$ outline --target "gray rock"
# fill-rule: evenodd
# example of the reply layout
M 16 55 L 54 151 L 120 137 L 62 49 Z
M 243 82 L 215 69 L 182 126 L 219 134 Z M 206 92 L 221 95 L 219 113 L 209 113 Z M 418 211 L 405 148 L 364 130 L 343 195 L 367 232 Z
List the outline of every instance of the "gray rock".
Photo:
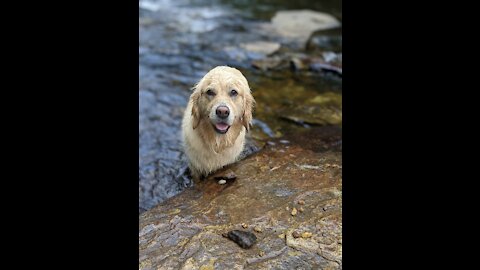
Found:
M 248 51 L 256 53 L 264 54 L 265 55 L 269 55 L 275 52 L 280 48 L 280 44 L 275 42 L 257 41 L 254 42 L 246 43 L 241 44 L 241 47 Z
M 271 21 L 274 27 L 279 34 L 288 38 L 296 39 L 302 42 L 306 42 L 310 36 L 314 31 L 330 29 L 338 27 L 341 25 L 339 21 L 336 18 L 329 14 L 310 10 L 290 10 L 286 11 L 278 11 Z
M 241 247 L 245 249 L 251 248 L 255 243 L 257 239 L 257 237 L 252 233 L 247 231 L 234 230 L 230 231 L 225 235 L 223 235 L 236 243 Z

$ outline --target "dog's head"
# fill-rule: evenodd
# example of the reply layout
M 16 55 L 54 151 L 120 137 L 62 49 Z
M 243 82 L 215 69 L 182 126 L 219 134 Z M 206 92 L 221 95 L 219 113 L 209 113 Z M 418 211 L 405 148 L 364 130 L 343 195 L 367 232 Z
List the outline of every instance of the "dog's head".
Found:
M 211 129 L 219 135 L 228 134 L 232 127 L 238 126 L 239 127 L 244 126 L 247 132 L 249 131 L 252 119 L 252 111 L 255 102 L 252 95 L 247 81 L 241 72 L 234 68 L 224 66 L 220 66 L 209 71 L 196 85 L 190 98 L 192 105 L 192 117 L 193 129 L 196 129 L 202 121 L 205 126 L 209 125 Z

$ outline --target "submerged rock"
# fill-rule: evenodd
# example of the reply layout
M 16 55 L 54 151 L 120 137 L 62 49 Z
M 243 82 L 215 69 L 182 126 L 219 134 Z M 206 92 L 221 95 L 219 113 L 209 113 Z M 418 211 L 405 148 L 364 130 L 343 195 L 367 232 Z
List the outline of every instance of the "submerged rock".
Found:
M 233 230 L 222 236 L 224 236 L 228 238 L 236 243 L 241 247 L 245 249 L 251 248 L 255 243 L 257 239 L 255 235 L 252 233 L 247 231 Z
M 327 92 L 316 96 L 313 98 L 300 105 L 294 104 L 283 108 L 280 113 L 280 117 L 284 119 L 289 120 L 301 125 L 307 124 L 312 125 L 340 125 L 342 122 L 342 95 L 334 92 Z
M 337 107 L 340 108 L 342 107 L 342 95 L 338 93 L 331 92 L 327 92 L 316 96 L 312 99 L 307 102 L 311 104 L 326 105 L 332 105 Z
M 307 105 L 296 105 L 292 108 L 290 108 L 283 113 L 282 113 L 280 117 L 287 120 L 292 121 L 298 124 L 302 125 L 306 124 L 313 125 L 338 125 L 342 123 L 342 113 L 341 109 L 332 107 L 326 107 Z

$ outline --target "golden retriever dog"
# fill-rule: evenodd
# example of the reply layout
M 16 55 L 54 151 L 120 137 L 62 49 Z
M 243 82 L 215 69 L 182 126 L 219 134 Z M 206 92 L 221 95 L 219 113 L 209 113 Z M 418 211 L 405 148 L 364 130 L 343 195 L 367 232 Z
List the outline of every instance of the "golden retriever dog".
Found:
M 245 135 L 250 129 L 252 118 L 252 111 L 255 103 L 247 80 L 239 70 L 226 66 L 218 66 L 208 72 L 193 88 L 182 122 L 182 130 L 184 149 L 188 158 L 190 170 L 194 179 L 198 180 L 223 167 L 236 161 L 243 150 L 245 141 Z

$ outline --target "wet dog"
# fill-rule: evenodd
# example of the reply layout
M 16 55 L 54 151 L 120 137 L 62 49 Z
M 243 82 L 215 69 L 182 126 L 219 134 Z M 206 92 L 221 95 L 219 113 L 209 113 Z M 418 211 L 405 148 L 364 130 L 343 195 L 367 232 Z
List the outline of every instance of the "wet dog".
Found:
M 252 111 L 255 103 L 247 80 L 239 70 L 225 66 L 219 66 L 209 71 L 194 87 L 182 121 L 182 130 L 184 149 L 189 161 L 189 167 L 194 179 L 199 179 L 237 160 L 244 147 L 246 133 L 250 129 L 252 118 Z

